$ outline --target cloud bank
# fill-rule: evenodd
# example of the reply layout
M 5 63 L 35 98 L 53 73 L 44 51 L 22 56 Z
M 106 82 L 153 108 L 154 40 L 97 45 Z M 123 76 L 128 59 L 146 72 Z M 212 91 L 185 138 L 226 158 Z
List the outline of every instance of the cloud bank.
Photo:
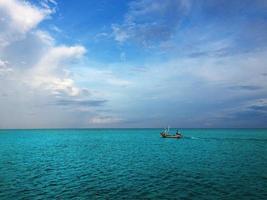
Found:
M 100 23 L 97 18 L 95 24 L 89 26 L 90 19 L 75 19 L 81 28 L 73 29 L 69 37 L 64 26 L 58 27 L 57 21 L 64 23 L 65 16 L 57 15 L 61 4 L 51 0 L 45 0 L 35 4 L 29 1 L 1 0 L 0 5 L 0 128 L 41 128 L 96 127 L 164 127 L 168 125 L 175 127 L 262 127 L 266 126 L 267 113 L 266 109 L 267 89 L 266 83 L 267 43 L 267 24 L 264 20 L 266 15 L 266 5 L 261 1 L 215 1 L 199 1 L 183 0 L 171 1 L 143 0 L 125 1 L 125 11 L 114 20 L 108 19 L 103 28 L 93 29 Z M 106 61 L 104 57 L 114 57 L 112 61 Z M 92 14 L 100 14 L 92 8 Z M 104 14 L 110 7 L 106 6 Z M 96 36 L 90 38 L 90 34 Z
M 94 97 L 89 95 L 88 89 L 78 86 L 68 70 L 69 67 L 74 65 L 82 59 L 86 52 L 86 47 L 79 45 L 70 46 L 62 44 L 58 45 L 49 33 L 38 28 L 38 25 L 53 14 L 53 10 L 45 4 L 47 6 L 40 8 L 33 5 L 27 2 L 12 0 L 0 1 L 0 17 L 1 21 L 0 38 L 0 74 L 1 96 L 0 100 L 1 112 L 1 128 L 32 127 L 50 127 L 73 126 L 73 123 L 67 124 L 70 121 L 69 116 L 74 113 L 70 111 L 66 111 L 56 107 L 63 104 L 87 106 L 89 103 L 91 107 L 101 106 L 100 102 L 104 102 L 104 100 L 94 100 Z M 15 120 L 9 120 L 13 116 Z M 56 123 L 50 122 L 54 119 Z M 62 120 L 57 119 L 62 116 Z

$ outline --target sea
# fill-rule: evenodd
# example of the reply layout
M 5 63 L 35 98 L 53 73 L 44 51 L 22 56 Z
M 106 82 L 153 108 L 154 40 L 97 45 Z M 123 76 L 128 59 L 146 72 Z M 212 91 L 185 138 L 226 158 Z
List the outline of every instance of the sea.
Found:
M 218 199 L 235 200 L 248 199 L 246 200 L 267 199 L 267 129 L 180 129 L 184 137 L 180 139 L 160 138 L 161 129 L 41 129 L 35 130 L 0 130 L 0 200 L 41 199 L 131 199 L 179 199 L 214 200 Z

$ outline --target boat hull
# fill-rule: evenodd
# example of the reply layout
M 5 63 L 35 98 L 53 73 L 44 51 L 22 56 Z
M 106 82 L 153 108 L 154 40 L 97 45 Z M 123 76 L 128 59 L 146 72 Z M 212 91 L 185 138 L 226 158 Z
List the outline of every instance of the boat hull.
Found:
M 178 139 L 182 138 L 182 135 L 170 135 L 162 133 L 160 133 L 161 137 L 164 138 L 171 138 Z

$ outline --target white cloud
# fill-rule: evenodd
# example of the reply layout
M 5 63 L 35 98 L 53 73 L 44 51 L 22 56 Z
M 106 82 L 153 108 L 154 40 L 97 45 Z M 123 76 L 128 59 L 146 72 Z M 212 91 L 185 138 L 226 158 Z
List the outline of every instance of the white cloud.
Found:
M 1 9 L 5 11 L 10 20 L 11 20 L 12 24 L 11 26 L 21 32 L 26 32 L 33 28 L 40 22 L 48 15 L 52 13 L 50 9 L 40 9 L 31 5 L 31 4 L 27 3 L 23 1 L 9 0 L 1 0 L 0 3 Z
M 70 73 L 67 69 L 80 60 L 87 50 L 84 47 L 79 45 L 68 46 L 63 44 L 57 45 L 55 39 L 45 30 L 39 30 L 38 24 L 54 11 L 47 6 L 44 8 L 37 7 L 23 1 L 9 0 L 8 1 L 0 0 L 0 68 L 0 102 L 1 112 L 0 117 L 2 126 L 7 127 L 24 127 L 57 126 L 65 123 L 74 115 L 68 110 L 62 110 L 54 103 L 60 98 L 87 98 L 89 93 L 87 88 L 78 86 Z M 9 120 L 4 117 L 14 108 L 16 108 L 13 112 L 16 117 L 23 119 L 15 125 L 12 120 Z M 55 124 L 49 119 L 48 115 L 53 116 Z M 34 114 L 29 115 L 26 113 L 40 113 L 37 118 Z M 47 0 L 47 4 L 56 2 Z M 39 109 L 45 105 L 44 111 Z
M 93 116 L 95 117 L 91 117 L 89 120 L 89 124 L 94 125 L 104 125 L 118 123 L 122 121 L 122 119 L 120 118 L 108 116 Z
M 125 41 L 129 38 L 130 38 L 129 32 L 126 30 L 125 30 L 117 25 L 112 25 L 113 35 L 114 35 L 114 39 L 120 43 L 126 42 Z
M 6 61 L 2 61 L 0 58 L 0 76 L 7 75 L 9 73 L 13 71 L 11 67 L 10 67 L 8 62 Z
M 67 61 L 71 61 L 74 59 L 80 58 L 86 51 L 84 47 L 82 46 L 56 46 L 54 47 L 53 47 L 45 54 L 37 65 L 37 68 L 42 71 L 50 71 L 60 67 L 60 65 L 66 63 Z
M 34 34 L 44 43 L 49 46 L 52 46 L 54 43 L 55 42 L 53 37 L 47 32 L 39 30 L 37 30 Z
M 129 75 L 125 72 L 120 71 L 122 77 L 131 80 L 131 84 L 124 88 L 119 89 L 120 96 L 117 99 L 113 86 L 112 102 L 117 111 L 122 113 L 129 112 L 132 118 L 137 117 L 140 113 L 144 114 L 148 117 L 159 114 L 163 124 L 176 119 L 181 123 L 188 124 L 185 119 L 190 117 L 191 121 L 189 126 L 195 122 L 199 126 L 202 120 L 211 120 L 212 115 L 229 115 L 223 110 L 233 110 L 233 108 L 239 108 L 240 104 L 246 102 L 248 98 L 253 102 L 260 97 L 266 97 L 266 92 L 267 88 L 266 81 L 266 77 L 267 69 L 265 63 L 267 63 L 267 51 L 261 52 L 246 53 L 238 55 L 231 55 L 223 57 L 197 57 L 193 58 L 189 57 L 178 58 L 167 61 L 147 64 L 144 66 L 146 70 L 141 72 L 133 72 Z M 239 86 L 245 85 L 244 89 L 232 90 L 231 86 Z M 254 90 L 245 88 L 259 88 Z
M 0 0 L 0 19 L 1 17 L 0 25 L 1 27 L 0 32 L 0 36 L 1 46 L 6 46 L 11 42 L 19 39 L 24 36 L 24 34 L 33 29 L 46 17 L 52 13 L 52 10 L 48 8 L 38 8 L 34 6 L 29 3 L 23 1 L 11 0 Z
M 53 24 L 50 28 L 51 30 L 57 32 L 58 33 L 62 33 L 62 30 L 58 27 L 54 25 Z
M 43 90 L 48 90 L 48 92 L 50 92 L 55 95 L 61 95 L 76 96 L 80 94 L 80 90 L 77 86 L 76 88 L 74 81 L 70 78 L 67 77 L 63 78 L 59 78 L 59 77 L 48 74 L 48 75 L 43 74 L 41 75 L 35 75 L 29 84 L 33 85 L 34 86 Z
M 122 23 L 118 24 L 113 24 L 112 27 L 114 39 L 120 43 L 124 43 L 128 40 L 132 40 L 146 47 L 150 47 L 152 42 L 158 44 L 164 41 L 168 41 L 175 32 L 176 32 L 182 18 L 187 13 L 191 6 L 191 0 L 165 0 L 163 4 L 161 0 L 136 0 L 129 3 L 128 10 L 126 14 Z
M 56 6 L 59 4 L 54 0 L 40 0 L 40 4 L 45 8 L 49 8 L 50 10 L 50 4 L 54 5 L 52 6 Z
M 90 66 L 90 68 L 86 67 L 80 67 L 77 71 L 76 75 L 80 81 L 84 81 L 88 83 L 88 84 L 95 85 L 97 84 L 103 86 L 101 87 L 105 87 L 110 88 L 110 86 L 117 87 L 127 87 L 131 85 L 132 83 L 131 81 L 121 77 L 126 74 L 120 74 L 118 71 L 117 73 L 112 70 L 104 69 L 97 69 L 97 65 L 94 66 Z
M 74 81 L 69 76 L 62 72 L 70 63 L 73 59 L 78 58 L 85 53 L 85 48 L 81 46 L 56 46 L 54 39 L 48 32 L 36 28 L 38 24 L 54 11 L 49 7 L 49 3 L 56 4 L 56 1 L 42 1 L 43 8 L 36 7 L 27 2 L 14 0 L 1 0 L 0 3 L 1 19 L 2 19 L 0 23 L 3 27 L 0 32 L 0 41 L 4 41 L 0 47 L 0 51 L 13 67 L 13 69 L 18 71 L 23 65 L 24 69 L 20 77 L 17 72 L 17 78 L 28 84 L 28 87 L 32 87 L 41 89 L 48 90 L 53 94 L 58 94 L 62 93 L 73 96 L 78 95 L 80 90 L 75 85 Z M 1 74 L 11 70 L 5 66 L 1 66 Z
M 58 46 L 54 47 L 51 47 L 46 53 L 40 60 L 34 68 L 31 73 L 33 77 L 31 84 L 37 87 L 42 87 L 50 91 L 54 94 L 58 95 L 63 93 L 71 96 L 75 96 L 79 95 L 81 90 L 75 85 L 74 80 L 71 79 L 68 73 L 64 70 L 68 65 L 71 62 L 76 59 L 81 57 L 86 51 L 83 46 L 69 46 L 71 47 L 63 46 Z

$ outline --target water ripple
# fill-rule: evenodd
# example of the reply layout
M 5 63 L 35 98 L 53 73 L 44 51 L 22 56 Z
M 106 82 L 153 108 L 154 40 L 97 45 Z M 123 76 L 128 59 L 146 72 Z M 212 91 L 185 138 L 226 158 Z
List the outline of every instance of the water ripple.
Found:
M 0 199 L 140 199 L 262 199 L 266 199 L 267 149 L 265 135 L 261 135 L 257 138 L 252 138 L 256 135 L 244 134 L 243 137 L 229 137 L 229 135 L 216 137 L 212 134 L 197 135 L 197 130 L 194 136 L 187 136 L 180 140 L 164 140 L 158 136 L 158 130 L 141 130 L 132 132 L 132 130 L 97 131 L 96 135 L 94 131 L 73 131 L 69 130 L 48 132 L 15 132 L 0 135 L 0 170 Z M 193 134 L 189 131 L 188 135 Z

